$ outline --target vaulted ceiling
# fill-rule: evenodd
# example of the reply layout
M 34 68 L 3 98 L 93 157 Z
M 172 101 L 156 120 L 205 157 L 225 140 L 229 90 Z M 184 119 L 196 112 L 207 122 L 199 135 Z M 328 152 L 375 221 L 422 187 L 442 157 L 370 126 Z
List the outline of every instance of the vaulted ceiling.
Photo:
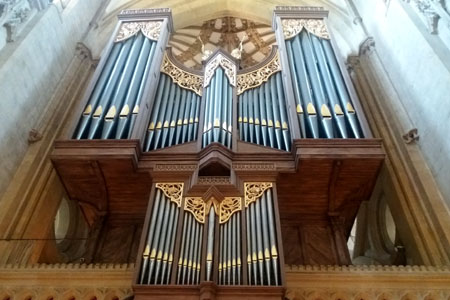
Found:
M 248 29 L 243 29 L 240 34 L 237 27 L 233 29 L 235 33 L 228 35 L 223 33 L 225 27 L 220 27 L 222 23 L 229 27 L 230 21 L 254 28 L 261 39 L 257 38 L 252 41 L 245 40 L 244 44 L 245 60 L 244 64 L 250 65 L 262 59 L 267 48 L 274 41 L 268 32 L 271 25 L 273 11 L 276 6 L 292 5 L 297 6 L 320 6 L 330 11 L 329 20 L 329 26 L 342 55 L 345 56 L 356 51 L 360 42 L 364 39 L 353 24 L 354 16 L 349 9 L 346 0 L 228 0 L 192 0 L 188 1 L 180 0 L 111 0 L 104 9 L 103 13 L 97 20 L 97 27 L 90 32 L 85 42 L 90 46 L 93 51 L 94 55 L 99 55 L 107 41 L 117 21 L 116 15 L 123 9 L 138 8 L 155 8 L 166 7 L 171 8 L 175 30 L 176 31 L 170 43 L 176 49 L 174 54 L 183 60 L 185 64 L 191 67 L 199 67 L 199 54 L 193 52 L 192 45 L 197 49 L 201 43 L 192 40 L 194 35 L 199 33 L 207 27 L 213 32 L 209 41 L 210 47 L 224 46 L 224 41 L 220 41 L 220 38 L 227 40 L 230 46 L 236 46 L 238 41 Z M 182 53 L 187 51 L 191 47 L 188 53 Z

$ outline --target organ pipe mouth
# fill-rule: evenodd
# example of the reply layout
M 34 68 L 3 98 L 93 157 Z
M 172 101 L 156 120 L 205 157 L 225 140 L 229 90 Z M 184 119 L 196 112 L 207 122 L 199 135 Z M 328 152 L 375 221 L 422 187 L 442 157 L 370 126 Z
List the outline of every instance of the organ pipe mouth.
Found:
M 83 113 L 83 115 L 89 115 L 92 111 L 92 107 L 90 103 L 85 109 Z
M 348 113 L 350 113 L 354 114 L 355 112 L 355 111 L 351 103 L 349 102 L 348 101 L 346 106 Z
M 321 107 L 321 113 L 324 118 L 331 118 L 331 113 L 327 105 L 325 104 L 324 103 Z

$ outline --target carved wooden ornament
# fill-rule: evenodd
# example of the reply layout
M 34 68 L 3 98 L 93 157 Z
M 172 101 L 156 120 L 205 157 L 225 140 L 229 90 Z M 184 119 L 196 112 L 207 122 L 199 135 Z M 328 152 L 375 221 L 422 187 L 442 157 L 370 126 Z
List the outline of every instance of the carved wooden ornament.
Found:
M 181 207 L 182 193 L 184 184 L 182 183 L 158 183 L 157 182 L 156 187 L 163 191 L 166 197 L 170 198 L 171 201 L 177 204 L 178 207 Z

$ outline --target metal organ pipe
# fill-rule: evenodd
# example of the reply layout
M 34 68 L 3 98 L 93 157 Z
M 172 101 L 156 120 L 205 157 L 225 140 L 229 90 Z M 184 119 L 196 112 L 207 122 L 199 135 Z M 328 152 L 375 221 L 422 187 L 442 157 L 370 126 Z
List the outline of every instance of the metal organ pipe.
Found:
M 192 141 L 196 139 L 196 132 L 193 124 L 198 124 L 198 109 L 201 97 L 192 91 L 184 89 L 174 82 L 168 75 L 161 73 L 150 119 L 149 125 L 145 139 L 144 146 L 144 151 L 148 151 L 176 145 Z
M 287 55 L 293 82 L 294 95 L 297 105 L 297 113 L 302 137 L 311 138 L 362 138 L 360 127 L 338 64 L 329 40 L 318 37 L 304 29 L 296 36 L 286 41 Z M 318 116 L 321 122 L 316 121 Z
M 214 234 L 215 216 L 214 209 L 215 208 L 211 207 L 209 212 L 208 223 L 207 247 L 206 262 L 206 281 L 211 281 L 212 277 L 213 258 L 214 252 L 213 254 L 214 248 Z
M 82 115 L 76 131 L 74 135 L 74 139 L 92 139 L 129 138 L 138 112 L 140 103 L 153 59 L 156 47 L 156 42 L 145 37 L 140 33 L 135 36 L 114 44 L 108 58 L 89 98 L 88 103 Z
M 156 190 L 151 218 L 143 258 L 143 262 L 139 279 L 139 283 L 144 284 L 168 284 L 170 281 L 170 268 L 169 263 L 173 256 L 173 252 L 176 234 L 176 229 L 178 221 L 178 213 L 179 209 L 175 203 L 165 196 L 161 190 L 157 188 Z M 166 270 L 169 265 L 169 271 Z
M 281 72 L 277 72 L 270 77 L 268 81 L 257 87 L 243 92 L 238 99 L 240 109 L 238 119 L 240 123 L 240 136 L 243 141 L 249 142 L 282 150 L 289 151 L 291 146 L 291 138 L 288 123 L 284 93 L 281 78 Z
M 221 143 L 231 149 L 232 98 L 232 88 L 224 71 L 221 67 L 217 67 L 214 74 L 205 90 L 206 90 L 205 108 L 204 113 L 205 115 L 204 122 L 202 146 L 205 147 L 211 143 L 216 142 Z
M 272 190 L 268 189 L 255 201 L 249 204 L 246 210 L 247 232 L 247 265 L 250 285 L 264 285 L 275 286 L 280 285 L 279 265 L 275 226 L 275 221 L 272 197 Z

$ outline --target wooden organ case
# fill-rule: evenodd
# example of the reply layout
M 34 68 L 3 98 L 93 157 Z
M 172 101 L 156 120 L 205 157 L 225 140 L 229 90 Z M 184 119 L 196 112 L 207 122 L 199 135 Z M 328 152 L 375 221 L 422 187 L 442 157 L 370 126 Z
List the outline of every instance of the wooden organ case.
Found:
M 133 288 L 137 299 L 283 299 L 284 264 L 330 264 L 345 265 L 351 263 L 346 242 L 361 201 L 368 200 L 384 157 L 380 141 L 372 137 L 344 66 L 338 56 L 326 25 L 327 11 L 313 7 L 276 7 L 272 25 L 278 41 L 264 61 L 248 69 L 239 69 L 240 50 L 203 51 L 203 71 L 189 69 L 175 59 L 167 43 L 173 29 L 170 9 L 127 10 L 119 14 L 119 21 L 79 109 L 80 119 L 73 123 L 71 135 L 57 142 L 51 159 L 71 199 L 78 201 L 91 227 L 102 226 L 96 237 L 103 242 L 91 248 L 90 262 L 109 260 L 98 254 L 108 239 L 100 236 L 110 228 L 122 228 L 133 224 L 139 228 L 139 240 L 129 244 L 137 260 Z M 125 263 L 130 258 L 115 258 Z

